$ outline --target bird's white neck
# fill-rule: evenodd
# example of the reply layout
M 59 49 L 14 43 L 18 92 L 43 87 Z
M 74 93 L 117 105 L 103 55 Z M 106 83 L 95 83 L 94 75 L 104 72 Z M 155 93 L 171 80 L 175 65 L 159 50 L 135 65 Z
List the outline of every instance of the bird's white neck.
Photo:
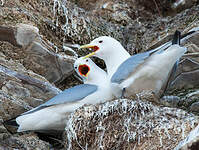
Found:
M 100 69 L 93 69 L 91 73 L 90 71 L 90 75 L 89 73 L 87 80 L 83 83 L 88 84 L 94 84 L 99 86 L 107 83 L 108 81 L 107 74 L 104 70 Z
M 115 73 L 118 68 L 124 61 L 130 57 L 130 55 L 123 47 L 123 49 L 114 53 L 110 55 L 106 55 L 106 58 L 105 56 L 104 60 L 106 64 L 108 76 L 109 80 L 110 79 L 114 73 Z

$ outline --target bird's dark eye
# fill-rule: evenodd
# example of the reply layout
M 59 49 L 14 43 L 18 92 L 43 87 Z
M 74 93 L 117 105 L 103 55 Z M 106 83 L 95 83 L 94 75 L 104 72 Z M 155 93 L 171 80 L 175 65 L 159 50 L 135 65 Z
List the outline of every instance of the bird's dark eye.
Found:
M 86 59 L 86 62 L 88 62 L 88 59 Z
M 100 40 L 99 43 L 102 43 L 104 41 Z
M 77 66 L 75 66 L 75 69 L 77 69 Z

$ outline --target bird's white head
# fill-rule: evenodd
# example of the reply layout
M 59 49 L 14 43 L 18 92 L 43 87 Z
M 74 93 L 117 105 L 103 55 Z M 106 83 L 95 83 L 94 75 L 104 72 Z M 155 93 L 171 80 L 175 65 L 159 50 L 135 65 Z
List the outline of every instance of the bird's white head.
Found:
M 88 44 L 81 46 L 79 47 L 82 48 L 90 48 L 94 51 L 86 56 L 85 57 L 95 56 L 105 60 L 107 57 L 108 56 L 113 54 L 114 53 L 118 53 L 116 52 L 124 49 L 120 43 L 120 42 L 113 38 L 108 36 L 103 36 L 99 37 L 95 39 Z
M 77 59 L 74 64 L 75 71 L 76 71 L 78 75 L 82 78 L 84 83 L 91 84 L 98 84 L 104 80 L 108 80 L 106 79 L 107 77 L 107 73 L 96 65 L 90 58 L 88 58 L 81 57 Z
M 118 50 L 123 49 L 122 45 L 115 39 L 111 37 L 106 36 L 103 36 L 99 37 L 95 39 L 88 44 L 81 46 L 79 47 L 82 48 L 90 48 L 94 51 L 93 52 L 86 56 L 85 57 L 95 56 L 100 58 L 102 59 L 106 59 L 107 56 L 112 55 L 112 53 L 117 53 Z
M 102 36 L 95 39 L 88 44 L 86 45 L 80 46 L 80 48 L 90 48 L 94 51 L 93 52 L 85 56 L 85 58 L 92 57 L 90 56 L 95 56 L 100 58 L 104 60 L 106 64 L 108 73 L 110 75 L 112 75 L 119 65 L 125 60 L 130 57 L 130 55 L 123 47 L 120 43 L 120 42 L 115 39 L 111 37 L 106 36 Z

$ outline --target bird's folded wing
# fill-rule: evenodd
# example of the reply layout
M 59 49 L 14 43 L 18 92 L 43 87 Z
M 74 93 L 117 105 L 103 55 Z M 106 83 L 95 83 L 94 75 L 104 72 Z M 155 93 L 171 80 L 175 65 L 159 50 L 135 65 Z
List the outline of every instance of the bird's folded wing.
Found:
M 132 56 L 128 59 L 122 63 L 116 71 L 111 78 L 111 82 L 113 83 L 117 83 L 119 84 L 127 78 L 128 78 L 128 76 L 132 74 L 138 66 L 139 66 L 150 56 L 155 53 L 160 53 L 162 52 L 172 45 L 172 42 L 170 41 L 156 48 L 143 53 L 140 53 Z M 185 42 L 190 36 L 193 36 L 196 31 L 191 31 L 186 34 L 182 35 L 181 40 L 181 42 Z
M 27 114 L 32 113 L 46 107 L 53 106 L 51 105 L 63 104 L 75 102 L 79 101 L 91 94 L 95 92 L 97 90 L 97 86 L 96 85 L 86 84 L 81 84 L 65 90 L 48 101 L 43 104 L 42 104 L 35 108 L 22 114 L 23 115 Z
M 114 83 L 120 84 L 123 81 L 127 78 L 128 78 L 129 75 L 134 72 L 137 67 L 144 63 L 147 58 L 153 54 L 157 52 L 160 52 L 160 50 L 155 49 L 153 50 L 142 53 L 137 54 L 132 56 L 122 63 L 118 68 L 111 78 L 111 82 Z

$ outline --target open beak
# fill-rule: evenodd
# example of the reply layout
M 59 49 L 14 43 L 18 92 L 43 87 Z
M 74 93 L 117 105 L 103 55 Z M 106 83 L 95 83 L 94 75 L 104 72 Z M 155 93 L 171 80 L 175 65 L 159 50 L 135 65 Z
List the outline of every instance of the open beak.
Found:
M 84 45 L 80 46 L 81 50 L 83 48 L 91 48 L 94 52 L 100 49 L 99 48 L 99 47 L 95 45 L 94 45 L 86 44 L 88 45 Z
M 94 53 L 96 52 L 91 52 L 93 53 L 90 53 L 87 55 L 82 58 L 85 59 L 90 57 L 96 54 Z
M 99 47 L 95 45 L 86 44 L 88 45 L 83 45 L 79 47 L 82 48 L 91 48 L 94 52 L 91 53 L 83 57 L 83 59 L 89 58 L 90 57 L 94 55 L 97 50 L 99 50 Z
M 91 48 L 95 46 L 93 45 L 88 44 L 80 46 L 80 49 L 85 48 Z
M 81 76 L 83 76 L 87 77 L 89 72 L 90 72 L 90 67 L 88 65 L 84 64 L 80 65 L 79 64 L 78 70 Z

